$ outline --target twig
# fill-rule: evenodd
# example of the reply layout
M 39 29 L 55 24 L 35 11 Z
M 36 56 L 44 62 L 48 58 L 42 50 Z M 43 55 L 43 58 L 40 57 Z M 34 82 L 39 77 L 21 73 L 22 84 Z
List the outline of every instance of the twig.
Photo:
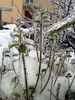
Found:
M 59 63 L 57 67 L 57 69 L 55 75 L 56 76 L 57 75 L 60 63 L 60 59 L 59 58 Z
M 53 77 L 52 75 L 51 83 L 51 87 L 50 96 L 50 100 L 51 100 L 52 88 L 53 81 Z
M 64 56 L 64 59 L 61 65 L 57 75 L 56 77 L 53 85 L 55 85 L 56 82 L 59 74 L 63 65 L 63 64 L 65 60 L 66 56 Z
M 51 47 L 50 45 L 50 50 L 49 59 L 46 71 L 43 76 L 44 77 L 46 75 L 47 71 L 50 66 L 51 54 Z
M 11 18 L 15 20 L 12 16 L 7 13 L 6 12 L 7 15 L 11 17 Z
M 19 80 L 14 87 L 14 90 L 16 88 L 19 83 Z
M 35 38 L 36 49 L 37 57 L 38 63 L 39 61 L 39 57 L 38 53 L 37 42 Z
M 50 79 L 51 74 L 54 62 L 55 51 L 57 42 L 57 38 L 55 44 L 54 49 L 54 50 L 52 62 L 50 69 L 50 72 L 46 83 L 43 88 L 40 92 L 41 94 L 43 92 L 48 83 Z
M 70 85 L 69 85 L 67 93 L 68 93 L 68 92 L 70 89 L 74 81 L 75 77 L 75 74 L 74 76 Z
M 39 1 L 41 0 L 35 0 L 39 3 L 37 4 L 41 4 L 40 7 L 42 6 L 43 9 L 45 9 L 44 4 L 43 6 L 42 2 Z
M 43 72 L 41 72 L 41 89 L 42 91 L 42 86 L 43 76 Z
M 51 92 L 51 93 L 56 99 L 56 96 Z M 60 100 L 59 97 L 58 100 Z M 50 91 L 52 90 L 47 90 Z
M 19 81 L 18 77 L 16 76 L 18 76 L 15 70 L 14 63 L 13 65 L 14 61 L 13 60 L 12 65 L 13 69 L 15 73 L 16 77 L 18 81 L 15 87 L 13 88 L 15 89 L 17 85 L 19 83 L 20 87 L 22 88 L 23 91 L 23 89 L 20 83 L 19 82 Z
M 3 68 L 4 60 L 4 51 L 2 54 L 2 63 L 1 74 L 1 79 L 2 77 Z
M 24 54 L 22 54 L 23 64 L 24 68 L 25 80 L 26 93 L 26 99 L 29 100 L 28 97 L 28 89 L 27 76 L 26 67 L 25 63 Z
M 35 87 L 29 97 L 30 98 L 34 92 L 37 86 L 39 80 L 41 67 L 42 57 L 42 24 L 41 22 L 40 24 L 40 57 L 39 66 L 37 79 L 35 86 Z M 41 21 L 42 23 L 42 18 L 41 16 Z
M 4 95 L 4 93 L 0 88 L 0 90 Z
M 61 84 L 59 83 L 58 82 L 57 88 L 56 99 L 57 100 L 58 100 L 59 94 L 59 92 Z

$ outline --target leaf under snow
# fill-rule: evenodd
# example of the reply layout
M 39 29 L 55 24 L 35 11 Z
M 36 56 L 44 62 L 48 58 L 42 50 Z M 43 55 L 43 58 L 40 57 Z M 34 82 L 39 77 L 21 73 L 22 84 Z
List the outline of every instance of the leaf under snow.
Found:
M 29 33 L 25 33 L 25 34 L 22 35 L 25 36 Z
M 44 23 L 50 23 L 50 21 L 48 20 L 44 20 Z
M 48 18 L 50 17 L 45 16 L 44 15 L 43 20 Z
M 54 36 L 57 40 L 57 35 L 55 35 Z
M 10 55 L 9 54 L 5 54 L 5 57 L 10 57 Z
M 6 71 L 12 71 L 14 69 L 9 69 Z
M 23 44 L 21 44 L 18 49 L 20 51 L 18 52 L 25 53 L 26 51 L 26 46 Z
M 28 43 L 23 43 L 26 45 L 30 45 L 34 46 L 34 44 Z
M 32 86 L 29 86 L 29 89 L 34 89 L 36 87 Z
M 18 56 L 18 54 L 13 54 L 13 56 Z
M 11 36 L 18 37 L 19 39 L 19 35 L 17 34 Z
M 17 46 L 19 46 L 19 44 L 14 44 L 10 45 L 10 48 Z
M 35 22 L 39 24 L 40 24 L 40 20 L 36 20 Z
M 18 93 L 14 93 L 14 97 L 15 96 L 18 98 L 20 98 L 20 94 Z

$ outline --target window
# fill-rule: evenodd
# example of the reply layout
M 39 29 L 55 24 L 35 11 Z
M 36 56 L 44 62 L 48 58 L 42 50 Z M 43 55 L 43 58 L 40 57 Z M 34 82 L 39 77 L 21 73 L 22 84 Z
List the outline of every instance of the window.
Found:
M 25 16 L 31 19 L 32 19 L 32 18 L 31 14 L 27 11 L 25 11 Z
M 30 0 L 30 3 L 33 3 L 33 0 Z
M 28 17 L 28 11 L 25 11 L 25 16 Z
M 33 0 L 26 0 L 26 3 L 33 3 Z

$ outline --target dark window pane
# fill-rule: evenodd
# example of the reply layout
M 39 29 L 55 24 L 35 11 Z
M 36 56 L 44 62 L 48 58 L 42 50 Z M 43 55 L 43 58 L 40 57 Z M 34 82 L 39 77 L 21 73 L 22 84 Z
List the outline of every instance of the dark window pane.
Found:
M 29 0 L 26 0 L 26 3 L 29 3 Z
M 30 0 L 30 3 L 33 3 L 33 0 Z
M 32 16 L 30 14 L 30 19 L 32 19 Z
M 25 11 L 25 16 L 28 17 L 28 11 Z

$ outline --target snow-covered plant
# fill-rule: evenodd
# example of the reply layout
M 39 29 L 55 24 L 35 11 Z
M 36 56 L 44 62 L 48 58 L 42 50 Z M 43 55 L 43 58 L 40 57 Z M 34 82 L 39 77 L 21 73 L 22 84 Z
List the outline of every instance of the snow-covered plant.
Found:
M 10 49 L 13 47 L 17 47 L 18 51 L 19 51 L 19 59 L 21 59 L 20 57 L 22 57 L 23 63 L 24 73 L 25 77 L 24 75 L 25 79 L 25 86 L 26 90 L 25 88 L 26 93 L 26 97 L 24 97 L 28 100 L 28 88 L 27 75 L 26 66 L 25 62 L 26 64 L 25 58 L 27 47 L 27 45 L 34 45 L 25 41 L 25 36 L 28 34 L 23 32 L 22 31 L 21 27 L 22 23 L 21 24 L 20 19 L 17 19 L 16 22 L 17 22 L 16 27 L 17 25 L 17 30 L 15 30 L 13 31 L 17 33 L 13 35 L 12 33 L 12 37 L 17 37 L 18 39 L 18 43 L 16 44 L 17 43 L 10 45 Z M 17 97 L 19 94 L 15 93 L 14 95 Z M 19 68 L 21 66 L 20 64 Z M 19 83 L 19 78 L 18 81 Z M 14 72 L 16 73 L 16 71 Z M 27 53 L 28 53 L 28 52 L 27 51 Z M 20 61 L 21 60 L 19 60 L 19 61 Z M 13 64 L 13 66 L 14 66 L 14 65 Z M 21 69 L 20 68 L 20 70 L 21 70 Z M 17 75 L 18 74 L 16 74 L 16 75 Z M 20 97 L 20 96 L 19 95 L 19 97 Z
M 26 41 L 26 38 L 27 32 L 25 33 L 21 27 L 22 24 L 20 19 L 17 19 L 16 22 L 17 29 L 14 29 L 14 32 L 10 34 L 13 39 L 16 38 L 9 46 L 10 50 L 10 52 L 8 55 L 7 52 L 3 52 L 3 56 L 2 65 L 3 67 L 3 64 L 4 56 L 8 57 L 13 58 L 13 56 L 17 55 L 18 56 L 19 54 L 19 59 L 16 60 L 19 60 L 19 67 L 21 67 L 19 72 L 18 74 L 16 69 L 15 71 L 16 66 L 15 65 L 16 59 L 12 59 L 12 65 L 11 69 L 9 69 L 6 71 L 14 70 L 15 75 L 12 76 L 11 83 L 13 82 L 14 83 L 14 87 L 13 92 L 14 90 L 13 94 L 12 92 L 10 98 L 14 97 L 13 96 L 13 95 L 17 98 L 15 99 L 20 99 L 22 96 L 25 100 L 29 100 L 33 99 L 33 96 L 39 86 L 41 88 L 39 89 L 38 89 L 39 94 L 42 94 L 45 90 L 45 88 L 47 92 L 48 90 L 48 88 L 50 89 L 50 97 L 49 95 L 50 100 L 51 100 L 52 95 L 56 100 L 60 100 L 60 93 L 62 85 L 60 84 L 61 83 L 59 79 L 59 75 L 61 76 L 65 74 L 66 71 L 67 73 L 67 69 L 65 70 L 61 70 L 64 69 L 67 64 L 65 64 L 65 60 L 66 60 L 68 56 L 68 61 L 71 56 L 69 51 L 63 52 L 58 51 L 57 47 L 57 43 L 58 37 L 57 32 L 58 32 L 66 28 L 74 23 L 75 23 L 75 20 L 74 20 L 70 23 L 68 23 L 57 29 L 50 31 L 49 30 L 49 34 L 44 33 L 43 28 L 44 24 L 50 24 L 50 22 L 49 18 L 46 14 L 46 11 L 42 11 L 35 15 L 38 16 L 37 19 L 34 20 L 34 22 L 36 25 L 36 27 L 39 26 L 39 34 L 40 34 L 38 38 L 39 38 L 39 44 L 37 41 L 37 37 L 35 36 L 34 42 L 36 46 L 37 58 L 38 61 L 37 62 L 38 65 L 33 64 L 36 66 L 34 67 L 39 66 L 35 69 L 37 69 L 36 78 L 34 86 L 30 86 L 28 82 L 28 74 L 29 74 L 27 69 L 28 66 L 31 67 L 30 65 L 26 66 L 26 63 L 28 63 L 31 61 L 26 62 L 26 56 L 29 56 L 29 54 L 28 50 L 27 45 L 34 45 L 28 42 L 30 41 Z M 68 77 L 68 89 L 66 94 L 67 94 L 71 87 L 74 81 L 75 77 L 75 75 L 73 78 L 70 85 L 70 79 L 71 75 L 68 73 L 66 76 L 67 79 Z M 46 49 L 48 52 L 43 59 L 42 56 L 43 51 L 45 48 L 43 42 L 47 43 L 46 47 L 48 47 L 48 50 Z M 12 53 L 12 57 L 11 54 L 11 52 L 14 47 L 18 50 L 18 55 Z M 19 85 L 21 90 L 22 88 L 22 93 L 17 93 L 20 91 L 15 92 L 15 88 L 16 90 L 17 86 L 19 90 Z M 23 75 L 20 72 L 22 67 L 23 67 L 24 77 L 23 77 L 19 75 Z M 24 86 L 22 87 L 23 84 L 21 84 L 20 77 L 24 79 L 23 80 Z M 56 94 L 54 90 L 54 93 L 53 90 L 55 86 L 56 86 Z M 43 65 L 41 64 L 45 64 L 46 67 L 44 69 L 44 67 L 42 68 Z M 39 45 L 39 50 L 37 47 L 37 45 Z M 30 81 L 35 77 L 34 75 Z M 44 37 L 45 35 L 46 39 L 45 41 Z M 38 49 L 40 52 L 41 53 L 38 53 Z M 46 60 L 46 62 L 43 61 Z M 1 92 L 3 91 L 1 90 L 0 90 Z M 62 72 L 63 74 L 60 73 Z M 60 82 L 59 84 L 58 81 Z M 46 86 L 51 86 L 49 87 Z M 54 34 L 55 33 L 57 34 Z M 34 71 L 33 72 L 34 74 Z M 2 72 L 1 73 L 2 75 Z M 57 87 L 56 85 L 57 84 Z

